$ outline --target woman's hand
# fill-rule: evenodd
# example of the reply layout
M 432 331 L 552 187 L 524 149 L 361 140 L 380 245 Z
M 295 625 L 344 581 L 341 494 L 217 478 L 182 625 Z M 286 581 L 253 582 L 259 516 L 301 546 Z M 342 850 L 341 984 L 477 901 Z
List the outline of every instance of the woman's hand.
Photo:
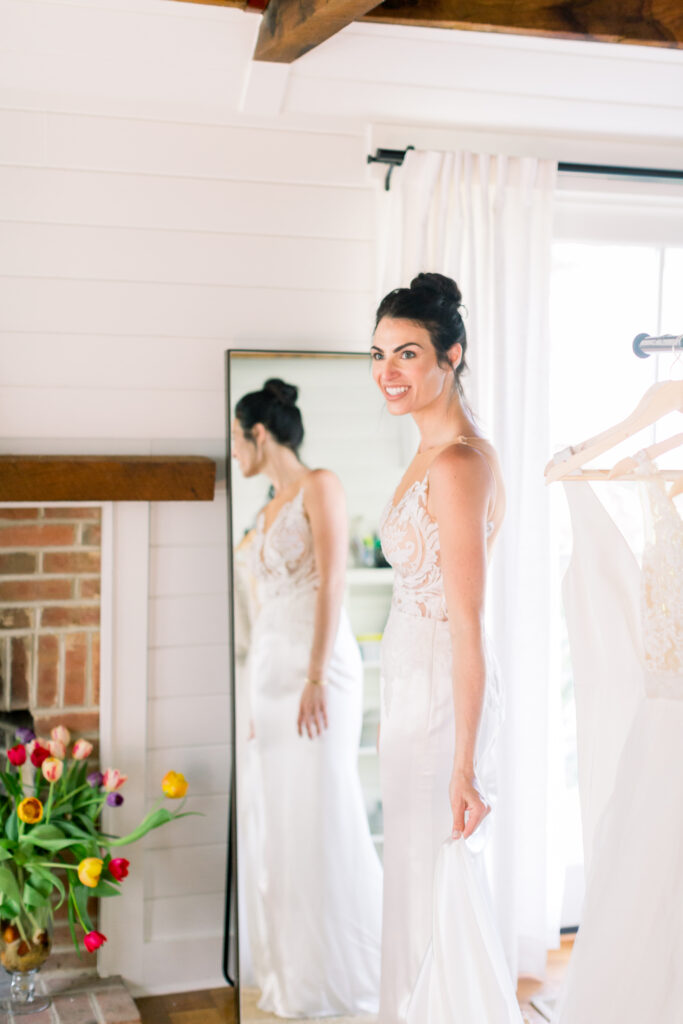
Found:
M 454 769 L 449 786 L 449 793 L 453 817 L 453 839 L 468 838 L 482 822 L 490 810 L 490 806 L 484 801 L 477 788 L 474 775 Z
M 328 727 L 326 694 L 325 687 L 318 683 L 307 682 L 301 696 L 297 726 L 299 735 L 303 736 L 304 728 L 311 740 L 320 735 Z

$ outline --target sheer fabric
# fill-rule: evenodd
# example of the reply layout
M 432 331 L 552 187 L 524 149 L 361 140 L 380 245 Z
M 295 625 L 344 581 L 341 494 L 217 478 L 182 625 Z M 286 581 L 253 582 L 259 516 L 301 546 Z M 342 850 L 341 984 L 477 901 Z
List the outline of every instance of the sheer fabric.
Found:
M 648 531 L 640 568 L 617 527 L 588 482 L 566 482 L 575 546 L 563 585 L 577 697 L 578 745 L 582 815 L 590 809 L 586 891 L 581 924 L 555 1019 L 555 1024 L 582 1024 L 591 1019 L 606 1024 L 640 1024 L 643 1020 L 678 1021 L 683 1007 L 683 816 L 683 774 L 680 763 L 683 733 L 683 522 L 660 477 L 651 476 L 641 483 Z M 644 457 L 640 458 L 643 475 L 654 470 Z M 602 538 L 599 557 L 593 557 L 596 536 Z
M 492 1024 L 518 1024 L 521 1020 L 509 971 L 492 915 L 481 853 L 490 823 L 490 815 L 469 840 L 450 840 L 452 820 L 448 790 L 455 752 L 451 642 L 444 598 L 438 527 L 427 510 L 429 472 L 383 512 L 381 528 L 382 549 L 395 571 L 393 603 L 382 641 L 380 761 L 384 819 L 384 895 L 380 1024 L 453 1024 L 480 1020 Z M 480 790 L 491 806 L 495 802 L 496 784 L 493 750 L 502 714 L 499 677 L 494 657 L 486 642 L 486 688 L 475 756 L 475 771 Z
M 266 531 L 263 513 L 258 518 L 250 565 L 257 584 L 257 613 L 253 625 L 250 652 L 250 687 L 260 790 L 252 796 L 262 807 L 258 906 L 261 913 L 260 949 L 252 949 L 255 979 L 261 991 L 260 1008 L 284 1017 L 315 1017 L 376 1012 L 378 1003 L 381 918 L 381 866 L 370 835 L 357 768 L 362 712 L 362 663 L 346 612 L 342 612 L 327 675 L 328 729 L 314 740 L 297 735 L 297 715 L 313 637 L 315 603 L 319 580 L 314 558 L 313 540 L 300 489 L 293 499 L 282 506 Z

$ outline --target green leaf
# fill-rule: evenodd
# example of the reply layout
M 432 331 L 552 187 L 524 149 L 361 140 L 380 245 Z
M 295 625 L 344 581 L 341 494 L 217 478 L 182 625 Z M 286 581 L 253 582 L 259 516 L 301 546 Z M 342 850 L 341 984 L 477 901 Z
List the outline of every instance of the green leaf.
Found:
M 30 867 L 30 876 L 34 885 L 42 891 L 41 886 L 38 886 L 35 880 L 37 878 L 41 879 L 42 884 L 58 891 L 60 898 L 54 909 L 57 909 L 61 906 L 66 897 L 66 889 L 60 878 L 49 869 L 42 866 L 36 865 Z
M 8 859 L 12 859 L 12 854 L 4 847 L 0 846 L 0 861 L 6 860 Z
M 0 904 L 0 916 L 11 920 L 17 917 L 20 913 L 20 904 L 8 898 L 3 898 Z
M 82 953 L 79 944 L 76 932 L 76 927 L 77 921 L 72 899 L 69 897 L 67 906 L 68 908 L 68 919 L 70 931 L 73 943 L 80 958 L 82 958 Z M 72 891 L 70 887 L 70 897 Z
M 13 812 L 8 817 L 5 827 L 5 834 L 8 839 L 14 842 L 16 842 L 18 838 L 18 828 L 19 820 L 17 814 Z
M 199 812 L 172 813 L 163 807 L 149 813 L 137 828 L 126 836 L 118 838 L 103 839 L 102 845 L 113 846 L 121 846 L 136 842 L 152 830 L 174 820 L 188 816 L 195 815 L 199 815 Z
M 53 824 L 34 825 L 23 837 L 23 841 L 51 851 L 58 851 L 72 845 L 74 839 L 65 837 L 65 832 Z
M 90 890 L 90 895 L 100 898 L 110 897 L 119 895 L 120 891 L 119 887 L 109 882 L 110 881 L 101 880 L 96 887 Z
M 49 905 L 49 898 L 43 894 L 26 881 L 23 891 L 23 902 L 25 907 L 32 909 Z
M 72 886 L 72 892 L 76 902 L 80 914 L 84 924 L 89 931 L 93 930 L 93 926 L 89 917 L 87 909 L 88 900 L 93 890 L 80 884 Z
M 3 900 L 8 899 L 20 905 L 21 899 L 17 880 L 14 874 L 8 867 L 4 867 L 0 865 L 0 890 Z

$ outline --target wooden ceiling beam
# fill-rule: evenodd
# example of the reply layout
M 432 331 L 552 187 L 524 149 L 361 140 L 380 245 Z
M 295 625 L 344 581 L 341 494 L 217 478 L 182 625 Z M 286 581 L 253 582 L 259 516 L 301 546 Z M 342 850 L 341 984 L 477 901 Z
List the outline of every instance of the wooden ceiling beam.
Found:
M 387 0 L 357 20 L 380 23 L 496 32 L 670 47 L 683 49 L 683 4 L 679 0 L 531 0 Z
M 292 62 L 371 10 L 375 0 L 270 0 L 264 12 L 253 60 L 286 63 Z

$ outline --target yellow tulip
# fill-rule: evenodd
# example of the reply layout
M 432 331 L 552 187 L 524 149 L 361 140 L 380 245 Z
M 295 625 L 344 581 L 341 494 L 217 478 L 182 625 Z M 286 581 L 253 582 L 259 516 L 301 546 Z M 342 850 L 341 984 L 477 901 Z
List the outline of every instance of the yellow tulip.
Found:
M 91 888 L 95 888 L 98 884 L 103 866 L 102 858 L 90 857 L 81 861 L 78 866 L 78 877 L 82 884 Z
M 35 797 L 27 797 L 20 802 L 17 808 L 17 814 L 21 821 L 27 824 L 35 824 L 41 821 L 43 814 L 43 806 L 40 800 Z
M 182 773 L 168 771 L 162 781 L 162 789 L 165 796 L 171 799 L 180 799 L 186 795 L 188 788 L 188 783 Z

